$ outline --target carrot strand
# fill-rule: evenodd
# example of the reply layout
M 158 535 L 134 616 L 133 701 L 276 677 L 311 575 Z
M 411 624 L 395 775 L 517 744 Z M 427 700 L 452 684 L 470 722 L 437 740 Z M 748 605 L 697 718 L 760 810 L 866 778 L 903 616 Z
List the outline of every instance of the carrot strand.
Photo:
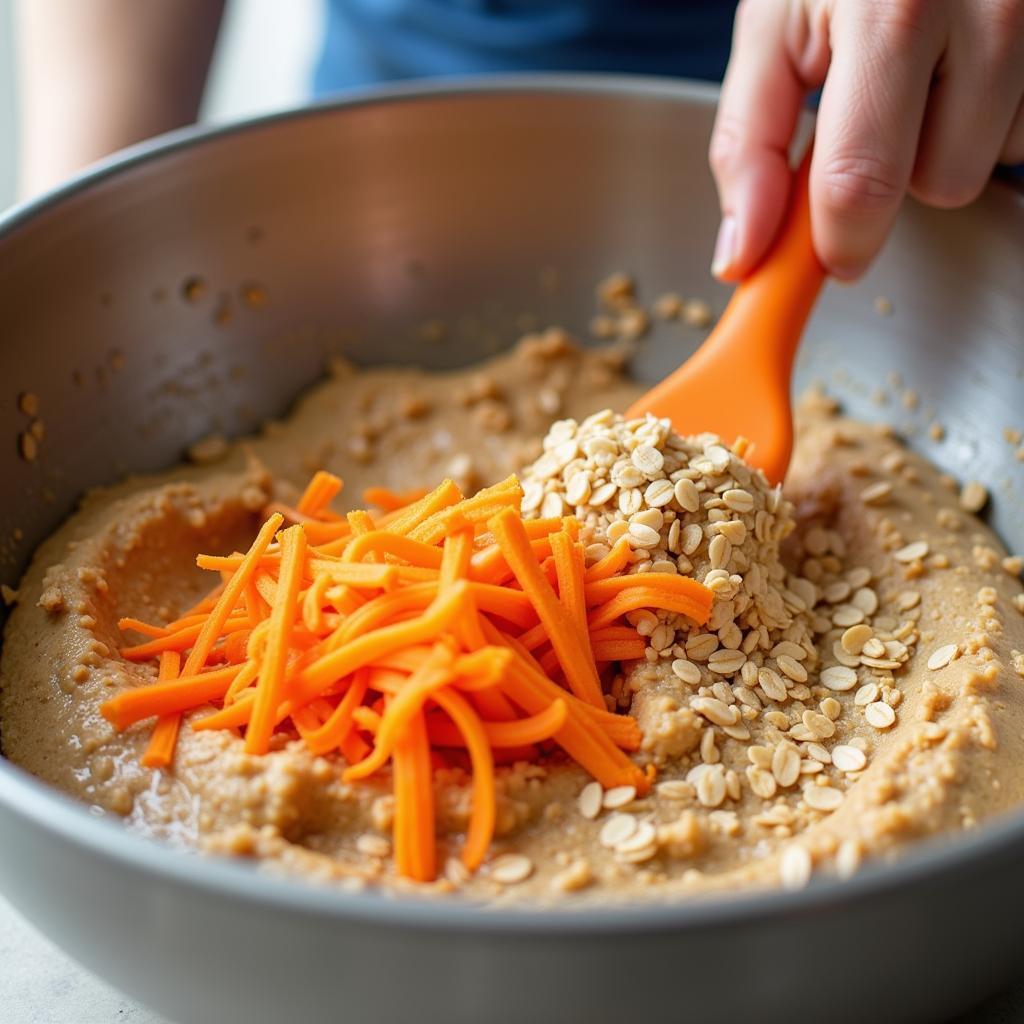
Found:
M 551 586 L 537 564 L 521 521 L 511 510 L 507 509 L 490 520 L 489 524 L 507 561 L 524 591 L 533 603 L 538 615 L 548 632 L 571 689 L 581 699 L 596 706 L 603 706 L 602 691 L 594 664 L 585 651 L 579 634 L 567 609 L 560 603 Z
M 298 512 L 310 516 L 316 516 L 322 513 L 326 507 L 341 491 L 343 486 L 342 479 L 322 470 L 316 472 L 307 486 L 296 507 Z
M 223 697 L 232 681 L 241 670 L 242 666 L 228 666 L 191 676 L 182 675 L 178 679 L 135 688 L 121 693 L 101 705 L 101 713 L 120 730 L 146 718 L 189 709 Z
M 172 761 L 180 728 L 181 711 L 164 714 L 158 719 L 145 752 L 140 759 L 144 766 L 152 768 L 164 768 L 169 766 Z M 181 657 L 178 651 L 166 651 L 160 654 L 158 681 L 165 682 L 176 678 L 181 668 Z
M 451 690 L 442 689 L 433 694 L 433 699 L 449 716 L 464 738 L 471 760 L 473 780 L 471 810 L 462 857 L 463 864 L 472 872 L 483 862 L 493 836 L 496 816 L 496 799 L 494 779 L 494 762 L 491 746 L 479 718 L 465 698 Z
M 296 526 L 284 531 L 281 536 L 282 560 L 276 599 L 271 609 L 267 640 L 258 681 L 252 715 L 246 731 L 245 747 L 248 754 L 267 753 L 274 724 L 274 718 L 283 689 L 285 666 L 288 653 L 288 629 L 295 617 L 307 544 L 303 528 Z
M 343 516 L 329 507 L 344 486 L 339 478 L 322 470 L 314 475 L 294 507 L 277 500 L 245 553 L 197 556 L 197 566 L 220 576 L 219 584 L 171 623 L 160 625 L 126 615 L 118 626 L 143 638 L 120 649 L 125 662 L 159 661 L 157 678 L 128 688 L 102 704 L 101 713 L 120 730 L 153 719 L 142 763 L 149 768 L 170 768 L 185 713 L 194 731 L 233 730 L 251 756 L 269 753 L 277 729 L 298 736 L 310 754 L 343 760 L 342 781 L 356 787 L 389 774 L 394 797 L 393 841 L 396 872 L 426 882 L 437 876 L 434 772 L 460 766 L 469 768 L 469 814 L 460 858 L 471 872 L 483 864 L 494 837 L 498 796 L 498 766 L 518 760 L 536 760 L 556 746 L 604 786 L 631 785 L 646 793 L 652 778 L 630 758 L 644 739 L 636 719 L 608 709 L 602 687 L 616 663 L 644 659 L 648 642 L 624 618 L 640 608 L 671 611 L 703 624 L 709 616 L 714 595 L 695 580 L 663 572 L 628 575 L 633 549 L 624 537 L 588 569 L 578 521 L 572 517 L 524 520 L 521 515 L 522 489 L 514 476 L 467 497 L 448 479 L 432 491 L 401 494 L 382 488 L 368 488 L 365 497 L 381 514 L 358 509 Z
M 188 656 L 183 669 L 183 675 L 188 676 L 198 672 L 204 663 L 215 640 L 240 598 L 246 585 L 254 573 L 257 563 L 283 522 L 283 518 L 278 514 L 273 514 L 259 531 L 256 539 L 238 568 L 227 584 L 210 613 L 209 617 Z

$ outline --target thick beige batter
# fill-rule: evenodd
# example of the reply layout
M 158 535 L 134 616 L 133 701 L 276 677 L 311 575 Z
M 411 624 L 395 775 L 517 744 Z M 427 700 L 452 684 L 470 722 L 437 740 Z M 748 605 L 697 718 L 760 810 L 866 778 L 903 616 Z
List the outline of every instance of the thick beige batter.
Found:
M 813 637 L 795 669 L 781 646 L 761 667 L 786 665 L 785 689 L 772 701 L 755 677 L 726 693 L 696 643 L 679 652 L 704 671 L 697 682 L 681 678 L 668 650 L 616 682 L 613 698 L 639 718 L 647 739 L 641 758 L 657 763 L 659 783 L 647 798 L 605 794 L 609 807 L 597 808 L 583 772 L 563 764 L 519 766 L 502 772 L 496 859 L 509 852 L 529 858 L 526 880 L 502 885 L 487 865 L 470 881 L 453 865 L 435 888 L 500 899 L 657 897 L 807 881 L 812 872 L 850 874 L 866 856 L 887 856 L 911 840 L 959 831 L 1022 801 L 1024 626 L 1020 582 L 1000 565 L 1005 553 L 988 530 L 958 507 L 955 493 L 937 472 L 880 430 L 838 419 L 820 398 L 801 410 L 796 457 L 787 487 L 799 525 L 783 544 L 793 635 Z M 537 457 L 540 438 L 553 419 L 626 406 L 638 389 L 620 378 L 615 354 L 581 354 L 557 331 L 525 340 L 515 353 L 473 371 L 434 377 L 411 371 L 338 372 L 305 399 L 291 420 L 217 462 L 91 494 L 76 515 L 38 550 L 4 636 L 0 714 L 5 755 L 57 787 L 128 821 L 130 827 L 215 851 L 264 857 L 268 866 L 359 884 L 389 877 L 390 780 L 343 786 L 338 763 L 310 756 L 299 743 L 286 743 L 266 758 L 249 758 L 232 734 L 184 730 L 172 774 L 140 768 L 147 723 L 118 736 L 97 710 L 104 699 L 153 672 L 118 659 L 120 615 L 168 619 L 210 584 L 193 566 L 195 553 L 244 547 L 272 487 L 300 486 L 314 468 L 325 467 L 346 478 L 345 504 L 351 507 L 370 483 L 406 489 L 451 475 L 468 488 L 500 477 Z M 836 666 L 835 648 L 857 591 L 875 636 L 890 644 L 847 690 L 822 686 L 821 671 Z M 455 853 L 468 810 L 467 779 L 454 771 L 437 779 L 438 821 Z M 698 579 L 707 573 L 701 548 L 692 559 Z

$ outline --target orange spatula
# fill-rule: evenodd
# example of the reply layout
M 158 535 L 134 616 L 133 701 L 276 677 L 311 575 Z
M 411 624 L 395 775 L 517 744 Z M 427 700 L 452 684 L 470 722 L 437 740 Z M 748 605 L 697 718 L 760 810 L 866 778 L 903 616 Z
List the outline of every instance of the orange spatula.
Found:
M 755 444 L 746 457 L 775 483 L 784 477 L 791 455 L 793 433 L 790 394 L 791 370 L 803 329 L 826 275 L 814 252 L 811 235 L 808 184 L 810 146 L 794 178 L 788 208 L 772 248 L 750 275 L 738 285 L 725 311 L 707 339 L 686 363 L 636 402 L 626 413 L 631 418 L 649 413 L 670 418 L 678 434 L 716 433 L 729 443 L 741 435 Z

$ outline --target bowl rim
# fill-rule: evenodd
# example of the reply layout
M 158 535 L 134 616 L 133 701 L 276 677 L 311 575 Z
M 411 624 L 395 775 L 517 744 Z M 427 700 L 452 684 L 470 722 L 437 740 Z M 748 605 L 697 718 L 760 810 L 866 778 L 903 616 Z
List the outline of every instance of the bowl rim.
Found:
M 684 101 L 705 106 L 716 105 L 720 89 L 716 83 L 662 76 L 577 72 L 510 72 L 494 74 L 440 76 L 353 87 L 335 95 L 267 113 L 220 123 L 194 124 L 162 133 L 126 147 L 91 164 L 50 189 L 0 211 L 0 240 L 30 219 L 106 179 L 146 163 L 177 152 L 280 123 L 331 115 L 343 110 L 405 101 L 478 98 L 484 96 L 522 96 L 534 94 L 629 97 Z
M 647 901 L 585 905 L 564 904 L 493 907 L 446 896 L 428 897 L 379 889 L 353 893 L 340 886 L 312 884 L 300 878 L 271 875 L 246 862 L 203 855 L 135 834 L 32 776 L 0 755 L 0 806 L 51 837 L 163 882 L 186 886 L 217 896 L 316 917 L 426 930 L 473 934 L 510 934 L 519 936 L 633 934 L 729 927 L 773 917 L 814 913 L 877 898 L 912 885 L 932 884 L 1024 848 L 1024 814 L 1011 812 L 970 833 L 920 844 L 893 863 L 867 865 L 850 879 L 819 878 L 800 891 L 754 890 L 724 897 L 717 895 L 659 903 Z M 219 125 L 186 127 L 135 145 L 98 162 L 61 185 L 0 214 L 0 243 L 38 216 L 111 177 L 186 149 L 293 120 L 334 115 L 352 109 L 382 104 L 492 96 L 567 95 L 654 99 L 709 106 L 717 102 L 717 85 L 678 79 L 609 74 L 524 73 L 408 81 L 358 89 L 312 104 Z

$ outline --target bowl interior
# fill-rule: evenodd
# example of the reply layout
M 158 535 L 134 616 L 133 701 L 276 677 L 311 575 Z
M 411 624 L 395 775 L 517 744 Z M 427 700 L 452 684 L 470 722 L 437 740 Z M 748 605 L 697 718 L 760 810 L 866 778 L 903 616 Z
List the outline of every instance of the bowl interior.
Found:
M 190 132 L 138 150 L 0 222 L 0 307 L 6 312 L 0 371 L 7 393 L 0 416 L 9 443 L 0 452 L 0 580 L 14 587 L 32 551 L 90 486 L 175 464 L 188 444 L 207 433 L 243 434 L 282 414 L 336 353 L 362 363 L 466 364 L 510 344 L 528 327 L 560 323 L 585 339 L 597 281 L 615 269 L 636 275 L 645 301 L 671 290 L 723 307 L 729 293 L 709 276 L 707 264 L 719 216 L 705 157 L 716 92 L 685 83 L 569 78 L 384 90 L 366 98 L 211 132 Z M 860 418 L 890 422 L 945 470 L 988 485 L 992 523 L 1012 549 L 1024 550 L 1021 381 L 1024 377 L 1024 304 L 1020 303 L 1019 239 L 1024 236 L 1024 195 L 996 182 L 972 208 L 940 213 L 909 203 L 886 250 L 864 282 L 827 288 L 803 344 L 796 388 L 820 379 Z M 635 374 L 651 382 L 685 359 L 704 332 L 657 322 L 634 359 Z M 69 837 L 96 828 L 95 844 L 142 859 L 141 846 L 54 802 L 38 814 Z M 17 399 L 34 394 L 46 430 L 35 459 L 25 460 L 18 442 L 29 422 Z M 36 808 L 41 789 L 0 764 L 7 799 Z

